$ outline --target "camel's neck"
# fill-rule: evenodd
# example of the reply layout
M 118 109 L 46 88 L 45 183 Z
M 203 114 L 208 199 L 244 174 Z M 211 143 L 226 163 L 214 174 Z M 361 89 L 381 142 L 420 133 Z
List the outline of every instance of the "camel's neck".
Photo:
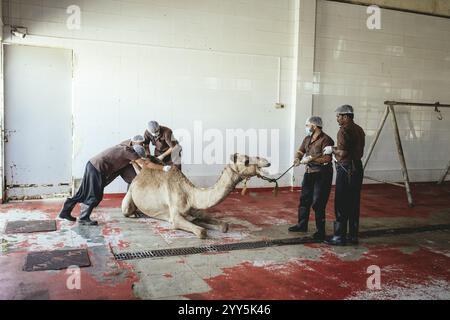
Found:
M 234 189 L 237 184 L 243 180 L 231 167 L 230 165 L 226 166 L 218 180 L 214 186 L 210 188 L 204 189 L 196 188 L 193 194 L 192 204 L 198 209 L 206 209 L 211 207 L 219 203 L 227 197 L 230 192 Z

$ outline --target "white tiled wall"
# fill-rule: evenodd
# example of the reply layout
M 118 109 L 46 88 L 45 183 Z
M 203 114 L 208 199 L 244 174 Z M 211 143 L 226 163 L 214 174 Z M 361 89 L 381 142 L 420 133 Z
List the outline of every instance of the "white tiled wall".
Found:
M 193 134 L 194 121 L 201 120 L 204 129 L 215 128 L 225 132 L 226 128 L 280 129 L 280 170 L 289 167 L 291 150 L 289 124 L 293 102 L 294 34 L 295 0 L 236 0 L 230 1 L 210 0 L 11 0 L 3 1 L 6 23 L 27 26 L 29 34 L 25 39 L 12 38 L 5 32 L 6 42 L 11 43 L 70 48 L 74 50 L 74 156 L 73 173 L 78 179 L 82 174 L 86 161 L 101 150 L 135 134 L 143 133 L 147 122 L 153 118 L 174 129 L 187 129 Z M 186 165 L 183 170 L 193 181 L 202 185 L 211 185 L 216 179 L 224 165 Z M 81 30 L 69 30 L 66 26 L 67 15 L 66 8 L 70 5 L 79 5 L 82 11 Z M 278 110 L 273 107 L 277 101 L 279 62 L 281 58 L 281 102 L 287 105 L 285 109 Z M 106 192 L 120 192 L 126 190 L 119 178 Z M 261 180 L 253 179 L 255 184 L 263 185 Z
M 313 91 L 312 89 L 314 77 L 314 58 L 315 44 L 316 14 L 317 0 L 298 1 L 298 7 L 295 27 L 298 31 L 296 35 L 295 52 L 296 59 L 294 65 L 294 80 L 295 88 L 294 92 L 295 100 L 295 106 L 292 111 L 291 122 L 290 124 L 291 130 L 292 151 L 291 158 L 293 158 L 295 152 L 301 144 L 304 138 L 304 132 L 305 120 L 312 114 L 313 106 Z M 291 177 L 294 185 L 300 185 L 304 172 L 304 166 L 299 166 L 293 170 Z
M 278 56 L 292 56 L 293 48 L 293 0 L 268 0 L 264 1 L 252 0 L 232 1 L 210 0 L 43 0 L 4 0 L 4 13 L 11 17 L 5 22 L 15 24 L 19 22 L 29 27 L 30 34 L 119 42 L 220 51 Z M 78 5 L 82 11 L 82 30 L 71 31 L 66 28 L 67 15 L 66 10 L 71 5 Z
M 385 100 L 391 100 L 433 103 L 437 101 L 450 104 L 450 20 L 387 10 L 382 10 L 381 16 L 382 30 L 369 30 L 366 26 L 367 15 L 365 7 L 319 0 L 317 21 L 315 58 L 316 86 L 318 91 L 314 98 L 314 113 L 321 115 L 325 118 L 325 130 L 334 136 L 338 129 L 333 111 L 338 105 L 351 104 L 356 108 L 356 120 L 367 132 L 367 146 L 372 140 L 382 115 Z M 397 107 L 397 114 L 405 153 L 412 180 L 417 181 L 437 180 L 449 160 L 450 138 L 450 109 L 442 109 L 444 120 L 439 121 L 432 109 L 426 109 L 415 107 Z M 391 122 L 389 119 L 368 166 L 368 175 L 386 179 L 398 180 L 401 176 L 399 163 L 396 151 Z
M 74 154 L 73 173 L 78 179 L 82 174 L 84 164 L 91 156 L 133 134 L 142 133 L 148 120 L 155 119 L 175 129 L 184 128 L 192 133 L 195 120 L 203 120 L 203 129 L 216 128 L 223 132 L 227 128 L 280 129 L 280 171 L 290 166 L 294 150 L 302 140 L 304 122 L 311 111 L 324 117 L 327 132 L 335 136 L 337 129 L 333 112 L 336 106 L 346 103 L 354 104 L 357 112 L 357 121 L 366 129 L 369 144 L 382 112 L 383 101 L 388 99 L 450 102 L 450 21 L 436 18 L 383 10 L 381 31 L 366 30 L 365 7 L 341 4 L 318 0 L 316 17 L 316 0 L 7 0 L 2 2 L 5 24 L 25 25 L 30 33 L 25 39 L 12 38 L 6 30 L 4 42 L 43 46 L 70 48 L 74 53 Z M 448 160 L 450 113 L 444 109 L 445 121 L 437 121 L 433 113 L 415 108 L 402 108 L 398 115 L 408 163 L 414 180 L 436 179 Z M 400 174 L 390 128 L 383 135 L 369 166 L 372 175 L 387 178 Z M 196 184 L 209 185 L 214 182 L 223 165 L 184 166 L 184 171 Z M 81 30 L 69 30 L 66 25 L 68 6 L 76 4 L 82 9 Z M 281 61 L 281 102 L 287 105 L 285 109 L 274 109 L 277 100 L 279 61 Z M 126 188 L 119 178 L 106 192 L 122 192 Z M 296 174 L 298 184 L 302 171 L 298 170 Z M 253 185 L 262 185 L 260 180 L 254 179 Z M 287 177 L 282 184 L 286 185 L 291 182 Z
M 4 96 L 3 92 L 4 88 L 3 83 L 3 59 L 4 58 L 0 58 L 0 85 L 1 83 L 0 90 L 0 106 L 3 107 L 4 105 Z M 3 38 L 3 21 L 2 17 L 3 13 L 2 10 L 2 6 L 0 6 L 0 40 L 4 39 Z M 4 154 L 4 146 L 1 142 L 0 145 L 0 154 Z M 0 179 L 0 189 L 3 190 L 3 184 L 4 179 Z M 4 169 L 0 167 L 0 176 L 3 177 L 4 175 Z M 1 57 L 3 57 L 3 47 L 0 46 L 0 51 Z

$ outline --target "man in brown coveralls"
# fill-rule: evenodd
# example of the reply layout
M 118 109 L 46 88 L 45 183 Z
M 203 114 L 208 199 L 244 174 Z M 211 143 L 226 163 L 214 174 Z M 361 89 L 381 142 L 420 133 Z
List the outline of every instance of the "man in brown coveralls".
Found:
M 164 166 L 152 163 L 150 160 L 145 159 L 145 151 L 142 145 L 143 141 L 143 136 L 137 136 L 132 139 L 107 149 L 89 160 L 86 165 L 85 172 L 82 179 L 80 187 L 74 197 L 67 198 L 58 217 L 64 219 L 71 221 L 77 220 L 70 214 L 77 203 L 81 203 L 81 211 L 78 223 L 85 225 L 98 225 L 97 221 L 90 220 L 90 216 L 94 208 L 99 205 L 103 197 L 104 188 L 114 180 L 117 176 L 122 175 L 125 179 L 132 178 L 129 173 L 124 173 L 124 169 L 130 166 L 130 161 L 135 161 L 139 166 L 157 170 L 169 171 L 171 166 Z
M 325 236 L 325 228 L 326 216 L 325 211 L 331 188 L 333 175 L 332 158 L 330 155 L 323 155 L 323 148 L 334 145 L 334 141 L 326 134 L 322 130 L 323 125 L 320 117 L 313 116 L 307 120 L 305 128 L 306 136 L 297 152 L 294 165 L 305 164 L 306 168 L 303 180 L 299 206 L 298 209 L 298 223 L 288 229 L 291 232 L 307 232 L 311 206 L 315 212 L 316 232 L 312 237 L 317 240 L 324 240 Z
M 335 212 L 336 220 L 334 226 L 334 237 L 330 240 L 325 242 L 331 245 L 347 245 L 345 243 L 358 244 L 358 237 L 360 210 L 360 196 L 364 174 L 361 160 L 363 156 L 365 143 L 365 134 L 362 128 L 354 122 L 354 111 L 352 106 L 344 105 L 336 109 L 337 117 L 337 121 L 340 127 L 337 137 L 337 147 L 325 147 L 324 154 L 334 154 L 336 161 L 336 169 L 337 173 L 335 195 Z
M 147 154 L 150 154 L 149 146 L 150 142 L 155 148 L 155 157 L 162 161 L 164 165 L 172 165 L 176 166 L 181 171 L 181 147 L 176 139 L 174 138 L 172 130 L 169 128 L 164 126 L 160 126 L 157 121 L 150 121 L 148 124 L 148 128 L 144 134 L 144 146 L 146 150 Z

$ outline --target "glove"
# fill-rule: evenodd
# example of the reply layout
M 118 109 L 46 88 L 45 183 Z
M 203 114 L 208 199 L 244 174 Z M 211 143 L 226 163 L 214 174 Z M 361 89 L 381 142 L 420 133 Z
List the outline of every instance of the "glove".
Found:
M 297 167 L 301 164 L 301 160 L 299 158 L 295 158 L 294 161 L 294 163 L 293 163 L 295 167 Z
M 302 164 L 307 164 L 312 161 L 313 157 L 311 156 L 306 156 L 308 157 L 304 157 L 300 162 Z
M 163 171 L 166 172 L 170 171 L 171 167 L 172 166 L 167 165 L 163 167 Z
M 323 149 L 323 154 L 325 155 L 329 155 L 333 154 L 333 148 L 332 146 L 328 146 Z

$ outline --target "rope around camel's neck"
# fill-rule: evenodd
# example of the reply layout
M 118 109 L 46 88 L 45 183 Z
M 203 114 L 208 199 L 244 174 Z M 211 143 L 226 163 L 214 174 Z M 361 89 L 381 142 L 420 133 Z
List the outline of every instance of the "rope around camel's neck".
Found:
M 290 168 L 284 173 L 279 177 L 275 179 L 276 178 L 271 178 L 264 176 L 260 174 L 256 174 L 257 177 L 263 180 L 267 181 L 271 183 L 275 183 L 275 185 L 273 191 L 272 191 L 275 197 L 278 195 L 278 191 L 279 187 L 278 182 L 293 166 Z M 247 183 L 251 178 L 253 176 L 244 176 L 235 169 L 231 167 L 233 166 L 229 164 L 228 168 L 230 168 L 233 173 L 239 177 L 238 181 L 236 185 L 242 181 L 244 181 L 244 186 L 241 192 L 241 195 L 245 195 L 247 192 Z

